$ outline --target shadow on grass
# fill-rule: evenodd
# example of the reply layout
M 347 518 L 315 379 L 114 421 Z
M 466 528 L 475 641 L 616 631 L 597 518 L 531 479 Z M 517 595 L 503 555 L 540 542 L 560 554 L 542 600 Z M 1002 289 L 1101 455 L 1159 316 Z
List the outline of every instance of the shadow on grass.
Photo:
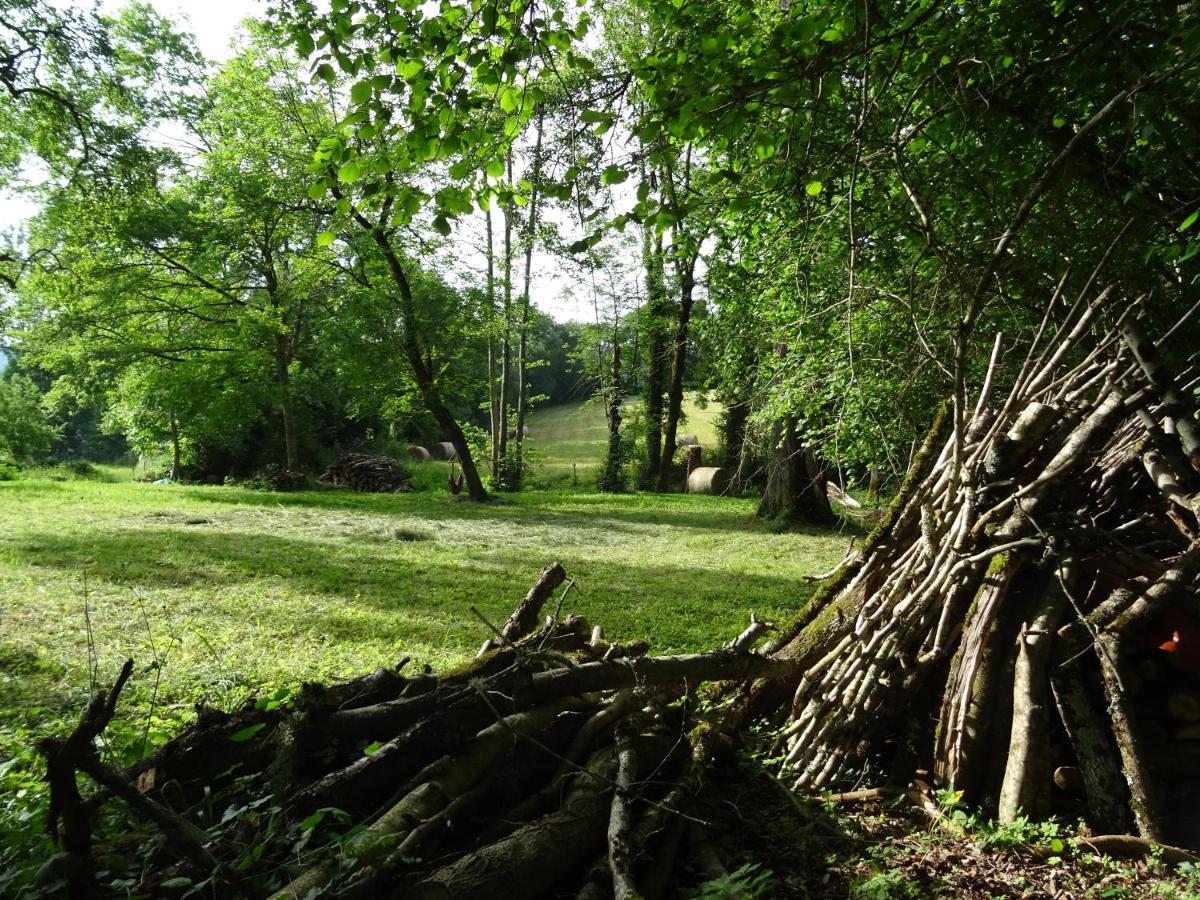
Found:
M 246 599 L 208 608 L 204 615 L 233 618 L 252 616 L 270 632 L 310 632 L 337 638 L 370 637 L 372 628 L 395 628 L 397 638 L 459 633 L 467 644 L 474 644 L 482 627 L 468 611 L 473 604 L 498 623 L 512 610 L 546 563 L 558 558 L 576 583 L 563 611 L 577 611 L 616 637 L 648 637 L 658 652 L 714 646 L 719 635 L 735 636 L 751 609 L 767 617 L 783 616 L 802 605 L 813 589 L 789 576 L 738 573 L 724 568 L 665 564 L 661 556 L 650 556 L 644 566 L 596 558 L 587 545 L 508 549 L 424 541 L 383 544 L 298 538 L 209 528 L 134 529 L 83 536 L 45 532 L 30 534 L 9 543 L 14 561 L 71 572 L 85 569 L 94 582 L 151 590 L 211 586 Z M 329 604 L 323 597 L 339 597 L 343 602 Z M 252 611 L 237 603 L 258 603 Z
M 294 507 L 358 512 L 379 515 L 396 514 L 422 516 L 431 520 L 459 521 L 490 520 L 505 522 L 537 516 L 542 522 L 557 521 L 569 528 L 620 530 L 621 523 L 766 534 L 778 529 L 772 524 L 756 518 L 752 506 L 741 500 L 681 495 L 612 495 L 559 492 L 532 492 L 495 496 L 492 502 L 479 504 L 432 493 L 401 495 L 363 494 L 337 490 L 288 493 L 272 493 L 233 488 L 209 488 L 189 491 L 187 499 L 212 504 Z M 798 535 L 827 536 L 839 529 L 798 527 L 788 530 Z

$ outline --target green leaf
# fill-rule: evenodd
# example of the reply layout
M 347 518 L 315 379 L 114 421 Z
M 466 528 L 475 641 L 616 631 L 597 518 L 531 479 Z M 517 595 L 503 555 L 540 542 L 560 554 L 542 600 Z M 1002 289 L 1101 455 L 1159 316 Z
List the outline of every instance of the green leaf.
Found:
M 1050 841 L 1050 849 L 1055 854 L 1061 854 L 1065 848 L 1065 844 L 1061 839 L 1055 838 Z
M 518 108 L 520 101 L 520 96 L 517 91 L 510 87 L 506 87 L 500 92 L 499 101 L 502 111 L 509 113 L 513 112 Z
M 300 31 L 295 36 L 295 42 L 298 54 L 303 57 L 311 55 L 314 50 L 314 41 L 312 35 L 306 31 Z
M 352 86 L 350 94 L 352 103 L 361 104 L 370 100 L 373 92 L 373 86 L 369 80 L 362 80 Z
M 811 197 L 817 197 L 822 191 L 824 186 L 822 182 L 818 180 L 814 180 L 807 183 L 805 190 L 807 195 Z
M 357 160 L 350 160 L 338 170 L 338 180 L 344 183 L 351 183 L 361 178 L 363 174 L 363 167 L 361 161 Z
M 1189 229 L 1197 220 L 1200 215 L 1200 210 L 1197 210 L 1184 219 L 1178 228 L 1178 232 L 1183 232 Z
M 266 722 L 261 722 L 236 731 L 229 736 L 229 740 L 236 743 L 242 743 L 250 740 L 266 727 Z
M 309 189 L 309 195 L 312 200 L 320 200 L 324 198 L 329 189 L 329 185 L 324 179 L 311 185 Z
M 190 878 L 179 876 L 163 881 L 160 886 L 164 888 L 173 889 L 179 889 L 192 886 L 193 882 Z
M 447 237 L 451 234 L 451 227 L 445 216 L 437 216 L 434 219 L 432 224 L 435 230 L 440 234 Z
M 302 831 L 307 831 L 317 826 L 325 817 L 325 810 L 322 809 L 315 812 L 301 821 L 298 825 Z
M 828 28 L 820 36 L 822 41 L 831 42 L 836 42 L 842 40 L 843 34 L 841 30 L 837 28 Z
M 397 71 L 401 78 L 407 81 L 411 80 L 423 70 L 423 64 L 418 60 L 406 60 L 397 64 Z
M 776 149 L 774 143 L 765 142 L 761 142 L 755 145 L 755 151 L 756 157 L 760 160 L 765 160 L 775 155 Z
M 1052 120 L 1052 124 L 1054 128 L 1058 129 L 1064 127 L 1066 123 L 1066 119 L 1061 116 L 1055 116 Z
M 368 756 L 373 754 L 383 747 L 383 743 L 378 741 L 373 741 L 363 748 L 363 753 Z
M 487 175 L 494 178 L 501 178 L 505 173 L 505 162 L 501 159 L 497 158 L 489 161 L 486 166 Z
M 316 236 L 316 246 L 322 248 L 330 246 L 333 242 L 335 238 L 334 232 L 330 231 L 323 231 Z
M 603 171 L 601 179 L 603 185 L 614 185 L 622 183 L 629 178 L 629 172 L 618 166 L 614 165 L 609 165 Z

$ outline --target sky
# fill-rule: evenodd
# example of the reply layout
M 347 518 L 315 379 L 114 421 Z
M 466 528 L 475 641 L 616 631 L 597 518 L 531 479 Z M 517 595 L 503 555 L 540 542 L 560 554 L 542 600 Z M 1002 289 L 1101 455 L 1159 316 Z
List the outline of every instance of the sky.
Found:
M 231 55 L 231 42 L 243 18 L 263 14 L 266 4 L 256 0 L 151 0 L 151 4 L 162 14 L 196 36 L 197 48 L 209 59 L 219 63 Z M 531 297 L 535 305 L 558 321 L 594 321 L 591 286 L 567 271 L 561 261 L 543 253 L 535 253 Z M 479 250 L 481 227 L 478 223 L 462 223 L 457 227 L 454 253 L 464 271 L 481 270 L 485 263 Z M 23 198 L 0 195 L 0 230 L 15 226 L 35 212 L 36 207 Z M 102 5 L 104 12 L 111 12 L 123 4 L 117 0 L 105 0 Z

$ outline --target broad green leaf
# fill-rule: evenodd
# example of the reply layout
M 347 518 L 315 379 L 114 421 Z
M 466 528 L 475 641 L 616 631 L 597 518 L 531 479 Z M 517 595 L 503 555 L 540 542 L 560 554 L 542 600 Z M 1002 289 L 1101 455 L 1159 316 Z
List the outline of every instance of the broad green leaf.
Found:
M 495 178 L 499 178 L 503 176 L 505 172 L 505 162 L 501 159 L 497 158 L 489 161 L 486 166 L 486 172 L 488 176 Z
M 330 231 L 323 231 L 316 236 L 316 245 L 321 248 L 330 246 L 333 242 L 335 238 L 334 232 Z
M 326 813 L 324 808 L 313 813 L 299 823 L 300 830 L 305 831 L 314 828 L 324 819 Z
M 383 743 L 379 741 L 373 741 L 364 747 L 363 754 L 368 756 L 373 754 L 383 747 Z
M 312 200 L 322 200 L 330 188 L 325 179 L 312 184 L 309 189 L 309 195 Z
M 614 185 L 622 183 L 628 179 L 630 173 L 621 167 L 614 165 L 609 165 L 603 171 L 601 179 L 603 185 Z
M 397 71 L 401 78 L 407 81 L 411 80 L 423 70 L 423 64 L 418 60 L 405 60 L 397 64 Z
M 229 736 L 229 740 L 236 743 L 242 743 L 250 740 L 266 727 L 266 722 L 261 722 L 236 731 Z
M 361 161 L 357 160 L 350 160 L 338 170 L 338 180 L 344 183 L 353 183 L 362 177 L 363 173 L 363 169 Z
M 1064 127 L 1066 123 L 1066 119 L 1061 116 L 1055 116 L 1052 120 L 1052 124 L 1054 128 L 1058 129 Z
M 1184 219 L 1178 228 L 1178 232 L 1183 232 L 1189 229 L 1197 220 L 1200 215 L 1200 210 L 1197 210 Z
M 302 57 L 306 57 L 312 54 L 314 50 L 314 41 L 312 35 L 306 31 L 299 31 L 295 36 L 295 41 L 298 54 Z
M 451 227 L 445 216 L 436 216 L 432 223 L 434 229 L 440 234 L 447 237 L 451 234 Z
M 813 180 L 808 183 L 805 188 L 807 196 L 816 197 L 823 191 L 823 183 L 818 180 Z
M 373 92 L 373 87 L 369 80 L 360 81 L 353 85 L 350 94 L 352 103 L 361 104 L 370 100 Z

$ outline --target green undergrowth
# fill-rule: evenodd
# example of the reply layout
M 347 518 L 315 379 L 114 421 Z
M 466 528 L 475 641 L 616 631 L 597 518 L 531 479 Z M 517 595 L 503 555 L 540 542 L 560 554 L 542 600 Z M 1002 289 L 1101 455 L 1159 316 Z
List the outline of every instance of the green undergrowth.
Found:
M 408 658 L 442 671 L 471 657 L 487 632 L 470 607 L 501 623 L 547 563 L 559 559 L 574 582 L 562 611 L 580 613 L 616 639 L 648 638 L 657 653 L 696 650 L 720 645 L 743 628 L 751 609 L 764 618 L 784 619 L 812 590 L 800 576 L 823 571 L 843 555 L 846 537 L 827 532 L 770 534 L 754 521 L 754 502 L 711 497 L 526 493 L 479 506 L 453 499 L 444 488 L 444 465 L 422 474 L 430 489 L 413 494 L 369 495 L 328 490 L 282 494 L 219 486 L 157 485 L 118 481 L 119 471 L 61 480 L 29 478 L 0 483 L 0 855 L 0 871 L 17 871 L 16 860 L 47 850 L 39 837 L 44 797 L 33 747 L 37 737 L 71 728 L 94 685 L 114 678 L 125 656 L 138 665 L 107 740 L 114 761 L 128 763 L 168 738 L 202 703 L 230 710 L 250 695 L 293 689 L 300 681 L 345 678 Z

